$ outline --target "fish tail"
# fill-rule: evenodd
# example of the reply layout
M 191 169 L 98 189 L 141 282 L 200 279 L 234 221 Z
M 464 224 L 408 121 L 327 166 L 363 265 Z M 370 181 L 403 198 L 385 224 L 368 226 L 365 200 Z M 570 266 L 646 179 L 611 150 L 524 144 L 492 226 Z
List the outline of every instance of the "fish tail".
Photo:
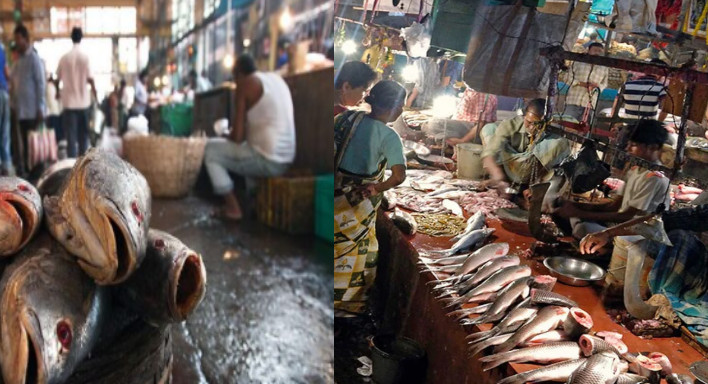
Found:
M 517 345 L 516 341 L 509 340 L 499 345 L 494 348 L 493 352 L 494 354 L 498 354 L 510 351 L 512 349 Z
M 527 376 L 522 373 L 519 374 L 507 377 L 497 382 L 497 384 L 524 384 L 526 381 L 526 377 Z
M 483 371 L 488 371 L 508 361 L 509 353 L 501 353 L 499 354 L 495 354 L 480 358 L 479 361 L 483 363 Z
M 478 332 L 468 335 L 466 338 L 470 343 L 474 343 L 481 342 L 496 335 L 499 331 L 494 328 L 487 331 Z
M 456 292 L 451 290 L 445 290 L 444 292 L 434 298 L 437 300 L 438 300 L 451 295 Z

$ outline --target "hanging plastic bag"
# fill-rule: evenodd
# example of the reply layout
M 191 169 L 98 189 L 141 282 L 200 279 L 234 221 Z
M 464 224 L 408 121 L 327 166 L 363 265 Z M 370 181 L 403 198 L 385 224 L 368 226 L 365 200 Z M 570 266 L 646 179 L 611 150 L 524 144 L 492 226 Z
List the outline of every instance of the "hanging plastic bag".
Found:
M 29 160 L 28 165 L 29 169 L 33 168 L 37 165 L 44 162 L 55 162 L 57 159 L 57 144 L 54 130 L 46 128 L 45 124 L 42 122 L 37 130 L 32 130 L 28 132 L 28 156 Z

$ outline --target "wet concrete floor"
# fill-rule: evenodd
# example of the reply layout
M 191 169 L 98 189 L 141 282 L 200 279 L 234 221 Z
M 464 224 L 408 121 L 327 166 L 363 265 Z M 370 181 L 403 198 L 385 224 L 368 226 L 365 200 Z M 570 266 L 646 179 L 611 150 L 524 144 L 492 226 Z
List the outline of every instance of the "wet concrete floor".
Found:
M 154 200 L 151 227 L 167 231 L 201 254 L 207 269 L 207 293 L 200 306 L 185 323 L 173 328 L 174 344 L 173 384 L 227 383 L 334 383 L 333 308 L 333 281 L 332 246 L 308 236 L 289 236 L 249 219 L 239 223 L 230 223 L 211 217 L 210 212 L 216 207 L 215 203 L 194 196 L 179 200 Z

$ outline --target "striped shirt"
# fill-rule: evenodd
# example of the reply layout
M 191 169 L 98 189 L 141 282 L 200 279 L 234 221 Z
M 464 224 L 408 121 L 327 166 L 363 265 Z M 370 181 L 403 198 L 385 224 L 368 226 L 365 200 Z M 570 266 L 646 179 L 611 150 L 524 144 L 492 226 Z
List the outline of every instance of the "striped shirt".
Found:
M 639 118 L 655 117 L 658 110 L 660 99 L 666 95 L 666 87 L 651 76 L 645 76 L 634 80 L 626 82 L 624 86 L 625 113 L 629 116 Z

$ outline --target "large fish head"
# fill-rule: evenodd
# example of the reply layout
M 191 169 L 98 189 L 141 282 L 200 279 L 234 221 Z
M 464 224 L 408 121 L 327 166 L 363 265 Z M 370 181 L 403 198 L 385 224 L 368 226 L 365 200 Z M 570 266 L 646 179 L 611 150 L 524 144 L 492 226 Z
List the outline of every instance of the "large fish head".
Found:
M 2 297 L 2 318 L 0 322 L 0 346 L 2 350 L 0 361 L 4 382 L 11 384 L 57 383 L 66 381 L 78 363 L 88 355 L 98 335 L 98 326 L 104 294 L 86 274 L 67 256 L 57 256 L 45 250 L 41 254 L 24 260 L 19 268 L 14 269 L 7 280 Z
M 14 177 L 0 177 L 0 257 L 16 253 L 29 242 L 40 225 L 43 211 L 41 200 L 37 191 L 34 186 L 24 180 Z
M 40 195 L 43 197 L 48 195 L 51 196 L 58 195 L 61 191 L 64 184 L 71 174 L 71 172 L 77 160 L 74 158 L 70 158 L 59 161 L 55 163 L 45 170 L 39 178 L 36 185 Z
M 53 217 L 55 212 L 62 211 L 61 217 L 50 220 L 50 225 L 64 226 L 63 218 L 71 229 L 50 228 L 56 238 L 78 257 L 79 265 L 100 285 L 117 284 L 127 279 L 139 265 L 145 255 L 151 208 L 151 196 L 147 181 L 136 169 L 116 155 L 96 149 L 93 149 L 77 162 L 58 202 L 52 204 L 52 199 L 45 199 L 48 215 Z M 63 205 L 58 211 L 57 205 Z
M 608 351 L 604 351 L 595 355 L 593 361 L 599 366 L 598 370 L 602 372 L 606 372 L 609 377 L 607 383 L 609 384 L 614 383 L 616 379 L 620 374 L 620 361 L 619 357 L 616 353 Z

